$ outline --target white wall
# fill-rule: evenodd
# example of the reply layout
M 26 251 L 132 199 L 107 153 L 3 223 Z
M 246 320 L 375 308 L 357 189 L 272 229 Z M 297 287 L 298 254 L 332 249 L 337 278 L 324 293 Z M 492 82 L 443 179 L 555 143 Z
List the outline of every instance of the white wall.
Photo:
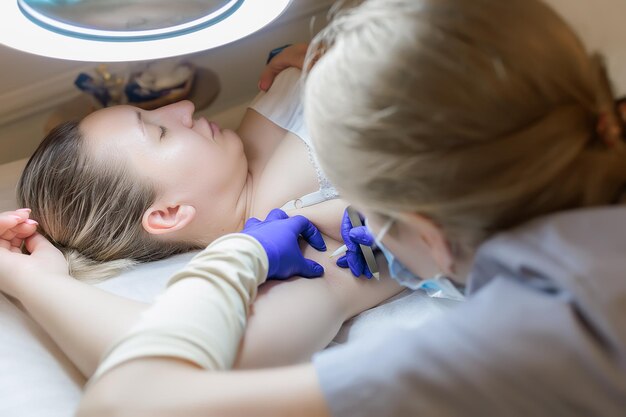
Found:
M 600 52 L 605 56 L 610 74 L 617 94 L 626 96 L 626 26 L 624 22 L 626 18 L 626 0 L 543 0 L 556 10 L 575 28 L 590 52 Z
M 72 84 L 78 73 L 93 70 L 95 64 L 82 62 L 62 61 L 23 53 L 0 45 L 0 164 L 28 156 L 43 137 L 43 126 L 52 109 L 60 103 L 72 98 L 81 93 Z M 269 27 L 247 38 L 223 47 L 188 57 L 193 63 L 211 68 L 220 75 L 221 93 L 208 111 L 217 112 L 254 95 L 257 90 L 257 80 L 270 50 L 283 44 L 307 41 L 326 21 L 326 13 L 333 0 L 293 0 L 286 13 Z

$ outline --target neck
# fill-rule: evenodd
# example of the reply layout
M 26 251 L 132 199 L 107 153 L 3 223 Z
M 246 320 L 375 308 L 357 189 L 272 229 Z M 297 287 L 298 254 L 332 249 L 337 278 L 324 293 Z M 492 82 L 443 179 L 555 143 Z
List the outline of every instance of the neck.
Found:
M 246 221 L 250 218 L 253 208 L 254 193 L 255 189 L 254 185 L 255 185 L 254 179 L 252 174 L 248 170 L 248 173 L 238 200 L 236 207 L 236 218 L 239 219 L 236 231 L 242 230 L 244 226 Z

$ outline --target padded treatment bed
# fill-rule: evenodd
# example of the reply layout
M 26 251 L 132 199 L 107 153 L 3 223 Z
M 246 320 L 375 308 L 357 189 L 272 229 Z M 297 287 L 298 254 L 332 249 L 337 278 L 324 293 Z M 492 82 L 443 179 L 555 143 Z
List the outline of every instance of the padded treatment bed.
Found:
M 19 305 L 0 293 L 0 400 L 0 416 L 15 417 L 72 417 L 79 400 L 85 379 L 37 323 L 30 318 Z M 417 326 L 455 305 L 455 301 L 428 298 L 420 292 L 413 292 L 406 290 L 377 307 L 369 310 L 345 323 L 331 344 L 344 343 L 375 331 L 380 326 Z M 191 259 L 196 252 L 191 252 L 166 259 L 139 265 L 116 277 L 96 285 L 104 290 L 139 301 L 150 302 L 163 290 L 169 277 Z M 0 212 L 16 209 L 15 186 L 28 159 L 23 159 L 0 166 Z M 210 117 L 222 126 L 233 128 L 237 126 L 247 106 L 243 104 Z

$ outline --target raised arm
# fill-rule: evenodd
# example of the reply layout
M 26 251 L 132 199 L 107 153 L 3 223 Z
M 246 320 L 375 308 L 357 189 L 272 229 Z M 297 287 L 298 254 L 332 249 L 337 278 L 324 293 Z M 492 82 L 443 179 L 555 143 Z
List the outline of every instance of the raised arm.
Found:
M 0 248 L 0 290 L 20 300 L 30 315 L 40 324 L 85 376 L 91 376 L 106 351 L 134 324 L 149 305 L 117 296 L 90 285 L 75 280 L 67 275 L 67 265 L 62 255 L 41 236 L 37 235 L 27 241 L 27 247 L 34 255 L 23 255 L 17 249 L 13 252 Z M 304 254 L 322 264 L 327 270 L 326 278 L 315 280 L 294 279 L 284 282 L 272 282 L 262 286 L 251 313 L 250 321 L 237 362 L 237 367 L 250 368 L 294 363 L 308 360 L 312 353 L 324 347 L 333 337 L 343 321 L 365 309 L 371 307 L 399 291 L 393 282 L 369 283 L 354 279 L 335 267 L 327 255 L 307 246 Z M 22 236 L 33 234 L 35 225 L 23 225 Z M 20 225 L 28 218 L 27 212 L 20 212 Z M 331 251 L 339 244 L 326 239 Z M 17 220 L 7 215 L 10 223 Z

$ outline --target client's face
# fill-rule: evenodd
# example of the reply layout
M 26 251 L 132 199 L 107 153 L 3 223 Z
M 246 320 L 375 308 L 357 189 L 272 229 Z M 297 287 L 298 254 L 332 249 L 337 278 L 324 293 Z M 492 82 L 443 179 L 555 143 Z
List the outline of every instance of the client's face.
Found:
M 193 119 L 194 107 L 190 101 L 183 101 L 151 111 L 147 111 L 129 106 L 119 106 L 103 109 L 88 116 L 81 122 L 81 130 L 86 139 L 90 150 L 96 158 L 123 158 L 140 177 L 156 185 L 159 203 L 165 212 L 178 205 L 187 205 L 193 207 L 193 224 L 198 233 L 213 234 L 207 228 L 209 224 L 219 224 L 228 227 L 247 177 L 247 165 L 242 142 L 235 132 L 221 129 L 216 124 L 207 122 L 205 118 Z M 185 236 L 196 238 L 200 236 Z

